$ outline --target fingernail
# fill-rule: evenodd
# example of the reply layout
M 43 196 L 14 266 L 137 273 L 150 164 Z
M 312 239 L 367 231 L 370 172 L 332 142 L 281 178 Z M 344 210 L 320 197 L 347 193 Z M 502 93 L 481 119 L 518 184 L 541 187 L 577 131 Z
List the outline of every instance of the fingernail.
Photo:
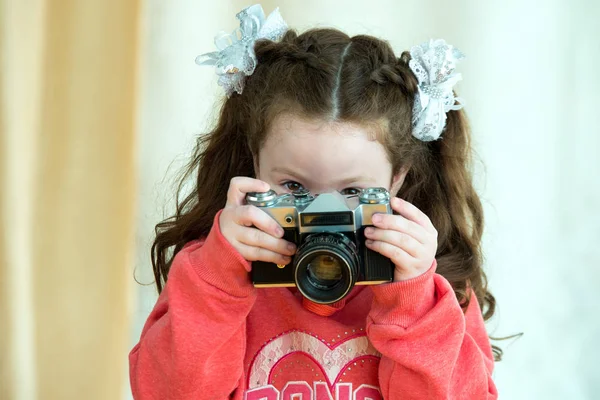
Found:
M 284 235 L 284 230 L 280 227 L 278 227 L 277 230 L 277 234 L 280 238 L 281 237 Z
M 372 221 L 375 222 L 381 222 L 382 218 L 383 217 L 379 214 L 374 214 L 372 217 Z
M 296 250 L 296 246 L 294 244 L 290 243 L 288 244 L 287 245 L 287 249 L 291 252 L 295 252 Z

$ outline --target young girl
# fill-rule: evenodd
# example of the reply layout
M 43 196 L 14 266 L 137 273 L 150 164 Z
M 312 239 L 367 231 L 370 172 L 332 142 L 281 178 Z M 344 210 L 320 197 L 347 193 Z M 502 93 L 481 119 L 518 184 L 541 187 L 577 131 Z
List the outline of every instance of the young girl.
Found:
M 451 88 L 461 76 L 453 72 L 462 54 L 442 40 L 432 40 L 396 57 L 387 42 L 365 35 L 350 37 L 335 29 L 312 29 L 300 35 L 286 27 L 277 10 L 266 19 L 260 6 L 252 6 L 239 13 L 241 31 L 217 37 L 218 51 L 198 58 L 198 64 L 214 64 L 227 94 L 216 129 L 200 140 L 185 177 L 197 169 L 196 188 L 178 207 L 176 216 L 159 224 L 152 252 L 159 298 L 130 357 L 131 386 L 135 399 L 315 399 L 322 400 L 379 399 L 495 399 L 498 395 L 490 374 L 502 351 L 491 346 L 483 323 L 493 315 L 495 300 L 487 289 L 480 246 L 483 224 L 482 207 L 469 174 L 470 143 L 467 119 Z M 286 265 L 293 262 L 297 245 L 284 239 L 282 227 L 261 208 L 246 204 L 246 193 L 273 190 L 280 194 L 305 189 L 314 194 L 337 192 L 348 196 L 368 187 L 382 187 L 390 191 L 392 212 L 373 215 L 373 227 L 366 230 L 366 246 L 394 262 L 393 282 L 374 285 L 356 285 L 343 299 L 331 304 L 314 303 L 295 288 L 255 288 L 249 274 L 254 260 Z

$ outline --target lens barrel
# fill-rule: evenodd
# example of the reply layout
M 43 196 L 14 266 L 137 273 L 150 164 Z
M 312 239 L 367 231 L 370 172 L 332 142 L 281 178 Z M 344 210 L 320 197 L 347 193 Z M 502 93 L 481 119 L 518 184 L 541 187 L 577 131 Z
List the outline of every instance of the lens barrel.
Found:
M 359 271 L 359 259 L 355 245 L 349 238 L 342 234 L 333 232 L 311 233 L 298 250 L 294 259 L 295 283 L 301 293 L 308 299 L 316 303 L 329 304 L 340 300 L 348 294 L 356 282 Z

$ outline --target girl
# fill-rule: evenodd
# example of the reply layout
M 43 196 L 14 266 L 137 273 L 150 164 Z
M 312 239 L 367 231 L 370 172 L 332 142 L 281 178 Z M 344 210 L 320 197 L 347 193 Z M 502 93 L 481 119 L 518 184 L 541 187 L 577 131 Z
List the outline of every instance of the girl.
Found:
M 198 58 L 198 64 L 214 64 L 227 94 L 216 129 L 200 140 L 184 179 L 197 169 L 196 189 L 179 205 L 175 216 L 159 224 L 152 252 L 156 284 L 160 295 L 137 344 L 130 353 L 130 379 L 135 399 L 338 399 L 496 399 L 498 394 L 491 377 L 495 357 L 483 323 L 494 313 L 495 299 L 487 290 L 480 246 L 483 224 L 482 206 L 471 181 L 469 131 L 462 105 L 456 103 L 452 87 L 461 75 L 452 73 L 462 54 L 441 40 L 425 43 L 396 57 L 387 42 L 365 35 L 350 37 L 335 29 L 313 29 L 299 35 L 286 27 L 277 10 L 266 19 L 259 5 L 240 11 L 241 31 L 216 38 L 218 51 Z M 393 282 L 370 286 L 356 285 L 346 297 L 332 304 L 318 304 L 305 298 L 296 288 L 255 288 L 248 277 L 254 260 L 288 265 L 292 261 L 297 247 L 284 239 L 282 227 L 262 209 L 246 204 L 246 193 L 273 190 L 281 194 L 304 188 L 314 194 L 333 192 L 352 195 L 367 187 L 383 187 L 390 191 L 393 214 L 377 214 L 366 234 L 366 246 L 394 262 Z

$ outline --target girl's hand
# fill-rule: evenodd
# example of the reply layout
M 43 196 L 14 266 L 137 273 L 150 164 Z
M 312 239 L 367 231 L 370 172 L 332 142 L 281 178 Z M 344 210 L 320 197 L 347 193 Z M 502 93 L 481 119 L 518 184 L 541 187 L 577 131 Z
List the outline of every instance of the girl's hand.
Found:
M 248 261 L 263 261 L 281 264 L 287 264 L 291 262 L 291 256 L 296 252 L 296 246 L 292 243 L 282 239 L 284 232 L 282 227 L 270 216 L 262 210 L 254 206 L 245 204 L 245 197 L 248 192 L 261 192 L 268 191 L 270 187 L 268 183 L 248 177 L 234 177 L 230 182 L 225 207 L 219 217 L 219 224 L 221 232 L 231 245 Z
M 411 279 L 425 273 L 431 266 L 434 260 L 437 249 L 437 231 L 427 216 L 416 207 L 407 201 L 395 197 L 391 199 L 391 208 L 401 215 L 387 214 L 375 214 L 372 218 L 374 227 L 365 228 L 366 243 L 367 247 L 391 259 L 395 265 L 394 282 Z

